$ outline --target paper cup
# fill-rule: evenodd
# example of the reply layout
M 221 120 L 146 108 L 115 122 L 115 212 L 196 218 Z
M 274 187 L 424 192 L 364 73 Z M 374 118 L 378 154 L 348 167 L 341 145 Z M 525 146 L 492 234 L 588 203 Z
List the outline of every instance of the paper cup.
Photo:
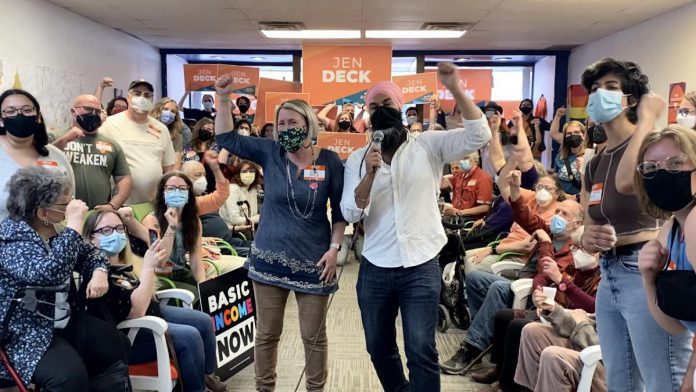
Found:
M 557 292 L 557 288 L 553 287 L 543 287 L 542 290 L 546 298 L 547 299 L 543 302 L 550 305 L 554 305 L 555 303 L 555 297 Z

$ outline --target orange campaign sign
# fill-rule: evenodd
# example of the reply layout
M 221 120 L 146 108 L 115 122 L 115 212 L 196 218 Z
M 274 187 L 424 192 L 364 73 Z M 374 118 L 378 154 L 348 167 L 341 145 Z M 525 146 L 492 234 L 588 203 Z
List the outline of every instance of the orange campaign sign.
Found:
M 303 63 L 303 91 L 311 94 L 312 105 L 321 105 L 336 101 L 341 105 L 344 101 L 363 102 L 365 93 L 375 82 L 387 80 L 391 80 L 391 70 L 392 50 L 390 46 L 313 45 L 303 45 L 302 59 Z
M 352 152 L 365 146 L 368 142 L 366 134 L 337 132 L 319 132 L 317 139 L 317 146 L 328 149 L 337 153 L 341 160 L 346 160 Z
M 677 123 L 677 111 L 680 104 L 684 97 L 686 90 L 686 83 L 684 82 L 670 84 L 669 93 L 668 120 L 668 124 L 673 124 Z
M 268 92 L 302 92 L 302 84 L 298 82 L 287 81 L 267 78 L 260 77 L 257 93 L 258 100 L 256 102 L 256 115 L 254 119 L 255 124 L 259 127 L 268 122 L 272 122 L 272 120 L 267 121 L 265 117 L 265 94 Z
M 467 96 L 476 102 L 483 101 L 490 101 L 491 97 L 491 92 L 493 84 L 492 69 L 459 69 L 460 84 L 464 90 Z M 446 112 L 451 111 L 455 104 L 454 99 L 451 92 L 443 85 L 438 81 L 438 91 L 442 109 Z M 428 70 L 427 72 L 436 74 L 437 70 Z
M 437 74 L 432 72 L 416 74 L 411 75 L 395 76 L 391 80 L 401 88 L 404 98 L 404 104 L 406 105 L 425 104 L 430 102 L 430 98 L 433 93 L 438 93 L 438 85 Z
M 310 98 L 310 93 L 283 92 L 265 92 L 265 122 L 275 122 L 275 114 L 278 107 L 283 103 L 289 100 L 296 99 L 300 99 L 309 102 Z
M 233 80 L 234 93 L 255 95 L 257 86 L 259 82 L 259 68 L 219 64 L 184 64 L 185 87 L 187 91 L 213 91 L 215 82 L 220 75 L 231 74 Z

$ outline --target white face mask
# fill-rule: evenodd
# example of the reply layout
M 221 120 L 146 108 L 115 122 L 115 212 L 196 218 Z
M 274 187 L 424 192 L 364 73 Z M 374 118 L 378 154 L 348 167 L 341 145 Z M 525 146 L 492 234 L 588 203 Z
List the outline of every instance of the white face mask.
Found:
M 241 127 L 238 131 L 238 134 L 242 136 L 250 136 L 250 131 L 245 129 L 241 129 Z
M 154 105 L 152 99 L 148 99 L 144 97 L 140 97 L 134 96 L 131 100 L 130 104 L 133 109 L 141 113 L 146 113 L 151 111 Z
M 684 115 L 679 113 L 677 116 L 677 122 L 678 124 L 687 128 L 693 129 L 696 125 L 696 114 L 688 114 Z
M 193 182 L 193 188 L 194 192 L 196 195 L 200 195 L 204 193 L 207 187 L 208 183 L 207 184 L 207 180 L 204 176 L 197 179 L 197 180 Z
M 544 206 L 549 204 L 552 200 L 552 194 L 545 189 L 542 188 L 542 189 L 536 192 L 536 200 L 539 205 Z
M 579 270 L 587 270 L 592 268 L 596 266 L 597 261 L 594 255 L 588 253 L 582 249 L 578 248 L 572 250 L 573 259 L 575 268 Z

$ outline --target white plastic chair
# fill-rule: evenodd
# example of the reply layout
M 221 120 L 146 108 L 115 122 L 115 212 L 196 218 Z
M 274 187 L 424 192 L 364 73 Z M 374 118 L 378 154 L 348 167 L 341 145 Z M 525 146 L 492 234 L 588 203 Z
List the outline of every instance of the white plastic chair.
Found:
M 511 283 L 511 289 L 514 294 L 514 298 L 512 306 L 512 309 L 526 309 L 526 306 L 528 299 L 532 292 L 532 279 L 525 278 L 516 280 Z M 525 265 L 521 263 L 512 261 L 501 261 L 493 264 L 491 268 L 494 274 L 501 276 L 504 271 L 520 271 Z
M 124 321 L 118 324 L 117 328 L 122 329 L 128 329 L 128 337 L 132 345 L 141 328 L 152 330 L 157 356 L 156 364 L 157 370 L 157 376 L 144 375 L 138 374 L 131 374 L 130 377 L 133 391 L 145 390 L 148 391 L 171 392 L 177 381 L 172 378 L 173 374 L 168 347 L 165 336 L 168 327 L 166 321 L 158 317 L 150 316 L 144 316 L 138 318 Z M 192 304 L 195 298 L 191 291 L 180 289 L 168 289 L 157 292 L 156 296 L 162 303 L 167 304 L 172 300 L 176 299 L 181 300 L 183 307 L 192 308 Z M 135 365 L 130 368 L 145 368 L 152 364 L 143 364 L 142 366 Z
M 491 268 L 494 274 L 501 276 L 503 271 L 518 271 L 522 269 L 525 265 L 521 263 L 512 261 L 500 261 L 492 264 Z
M 580 380 L 578 385 L 577 392 L 590 392 L 593 378 L 598 362 L 602 359 L 600 347 L 599 345 L 594 345 L 581 350 L 580 356 L 583 366 L 581 373 Z

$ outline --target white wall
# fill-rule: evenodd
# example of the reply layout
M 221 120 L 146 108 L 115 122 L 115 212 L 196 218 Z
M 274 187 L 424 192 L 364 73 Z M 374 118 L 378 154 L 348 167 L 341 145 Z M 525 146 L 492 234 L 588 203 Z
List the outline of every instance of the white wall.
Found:
M 93 93 L 102 76 L 111 76 L 115 82 L 115 87 L 126 91 L 131 80 L 142 78 L 152 82 L 156 89 L 160 91 L 160 63 L 159 52 L 155 47 L 121 32 L 94 22 L 44 0 L 2 0 L 3 10 L 0 31 L 0 90 L 12 87 L 17 72 L 24 88 L 37 96 L 49 127 L 61 127 L 67 125 L 72 98 L 81 93 Z M 113 89 L 107 89 L 104 94 L 105 104 L 113 95 Z
M 696 35 L 696 4 L 690 4 L 665 14 L 654 18 L 635 26 L 574 49 L 569 60 L 569 84 L 580 84 L 581 74 L 588 65 L 604 57 L 612 57 L 618 59 L 632 61 L 638 64 L 649 78 L 652 91 L 667 98 L 670 82 L 687 82 L 687 91 L 696 90 L 696 53 L 693 39 Z M 662 125 L 666 125 L 666 112 L 660 120 Z
M 547 108 L 546 119 L 551 121 L 553 114 L 553 109 L 555 93 L 555 78 L 556 56 L 548 56 L 536 62 L 534 66 L 532 99 L 535 105 L 543 94 L 547 103 Z M 552 144 L 550 132 L 544 132 L 546 149 L 542 155 L 542 163 L 547 167 L 551 168 L 551 148 Z
M 189 62 L 176 55 L 166 55 L 167 67 L 167 95 L 171 98 L 178 102 L 185 92 L 185 82 L 183 70 L 183 66 Z

